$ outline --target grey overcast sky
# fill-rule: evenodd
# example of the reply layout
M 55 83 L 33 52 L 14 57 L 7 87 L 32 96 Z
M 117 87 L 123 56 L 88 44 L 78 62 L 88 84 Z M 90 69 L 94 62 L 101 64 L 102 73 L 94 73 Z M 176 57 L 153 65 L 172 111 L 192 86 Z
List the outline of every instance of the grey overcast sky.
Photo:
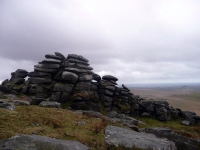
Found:
M 33 71 L 33 65 L 44 59 L 45 54 L 54 54 L 57 50 L 66 56 L 69 54 L 78 54 L 83 56 L 90 60 L 90 64 L 94 68 L 94 72 L 103 75 L 109 74 L 115 76 L 119 79 L 119 83 L 131 84 L 138 83 L 156 83 L 189 82 L 200 82 L 200 0 L 58 0 L 0 0 L 0 82 L 11 77 L 10 73 L 18 69 L 25 69 L 28 71 Z

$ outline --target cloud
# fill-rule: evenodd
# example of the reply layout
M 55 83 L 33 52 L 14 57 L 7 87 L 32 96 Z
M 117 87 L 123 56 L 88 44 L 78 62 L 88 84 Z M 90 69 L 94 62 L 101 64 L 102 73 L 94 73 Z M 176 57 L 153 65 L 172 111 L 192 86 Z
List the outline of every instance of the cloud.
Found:
M 110 0 L 106 1 L 98 0 L 95 1 L 91 0 L 62 0 L 58 1 L 54 0 L 32 1 L 21 0 L 17 1 L 11 0 L 10 1 L 2 0 L 0 3 L 0 56 L 1 62 L 7 62 L 4 66 L 4 71 L 0 76 L 1 81 L 8 77 L 11 72 L 19 68 L 28 69 L 43 59 L 45 54 L 53 54 L 56 50 L 66 55 L 72 53 L 82 55 L 89 59 L 94 71 L 102 75 L 109 74 L 117 76 L 121 82 L 131 83 L 152 82 L 200 82 L 199 71 L 199 67 L 200 61 L 199 57 L 200 53 L 199 49 L 200 45 L 200 22 L 199 18 L 200 14 L 200 2 L 196 0 L 166 0 L 162 1 L 156 0 L 149 1 L 143 0 L 129 0 L 125 1 L 117 0 Z

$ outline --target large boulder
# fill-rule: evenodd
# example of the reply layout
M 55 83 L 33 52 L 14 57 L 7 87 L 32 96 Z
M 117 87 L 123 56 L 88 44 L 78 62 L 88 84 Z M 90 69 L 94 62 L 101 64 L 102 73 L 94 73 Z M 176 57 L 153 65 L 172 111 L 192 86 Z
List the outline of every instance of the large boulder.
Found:
M 26 135 L 20 134 L 22 135 L 17 135 L 5 140 L 0 141 L 0 149 L 3 150 L 17 150 L 15 149 L 32 150 L 88 150 L 90 149 L 86 146 L 80 143 L 75 141 L 59 140 L 52 138 L 43 136 L 35 135 Z
M 171 129 L 165 128 L 146 128 L 145 131 L 146 133 L 150 133 L 155 135 L 161 138 L 166 138 L 171 141 L 175 142 L 179 141 L 183 142 L 188 143 L 191 145 L 195 145 L 194 146 L 200 147 L 200 141 L 198 140 L 197 140 L 190 138 L 184 136 L 173 132 Z M 185 150 L 189 150 L 191 149 L 187 149 Z
M 102 79 L 106 80 L 110 80 L 117 81 L 119 80 L 115 77 L 110 75 L 106 75 L 102 77 Z
M 78 76 L 74 73 L 68 71 L 64 71 L 62 74 L 61 79 L 63 81 L 76 82 L 78 80 Z
M 176 150 L 176 148 L 175 143 L 170 141 L 166 139 L 158 138 L 154 135 L 141 132 L 141 133 L 134 131 L 131 130 L 109 125 L 109 126 L 106 127 L 105 132 L 105 140 L 107 144 L 112 145 L 117 145 L 115 146 L 121 145 L 125 146 L 127 148 L 135 147 L 143 149 L 148 149 L 159 150 L 163 149 L 164 150 Z

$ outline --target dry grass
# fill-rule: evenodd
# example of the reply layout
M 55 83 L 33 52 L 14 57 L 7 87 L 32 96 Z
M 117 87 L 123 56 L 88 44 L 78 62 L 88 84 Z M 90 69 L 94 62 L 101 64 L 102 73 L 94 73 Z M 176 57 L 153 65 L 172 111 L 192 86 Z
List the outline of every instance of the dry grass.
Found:
M 17 134 L 34 134 L 46 136 L 55 138 L 59 139 L 70 140 L 76 140 L 94 149 L 98 148 L 99 149 L 105 149 L 106 145 L 104 141 L 104 131 L 106 124 L 105 120 L 94 118 L 89 118 L 80 114 L 76 114 L 71 111 L 63 109 L 45 108 L 34 106 L 18 106 L 16 111 L 11 111 L 3 109 L 0 109 L 0 139 L 5 139 Z M 80 121 L 85 122 L 85 124 L 79 125 L 76 123 Z
M 75 113 L 69 110 L 63 109 L 50 108 L 46 108 L 35 106 L 17 106 L 16 111 L 11 111 L 3 109 L 0 109 L 0 139 L 5 139 L 18 134 L 34 134 L 51 137 L 58 139 L 67 140 L 73 140 L 78 141 L 86 145 L 92 149 L 90 150 L 129 150 L 122 146 L 114 147 L 116 146 L 108 146 L 105 142 L 105 135 L 104 133 L 106 125 L 109 124 L 105 119 L 99 118 L 90 117 L 86 115 Z M 176 132 L 196 139 L 200 139 L 200 126 L 195 126 L 187 127 L 180 124 L 180 120 L 177 121 L 161 122 L 154 119 L 146 118 L 139 118 L 147 124 L 143 125 L 139 125 L 140 128 L 149 127 L 167 127 L 172 129 Z M 122 123 L 121 125 L 116 123 L 111 125 L 116 125 L 122 127 Z M 132 150 L 138 150 L 140 149 L 134 148 L 129 149 Z M 76 122 L 84 122 L 83 124 L 79 124 Z

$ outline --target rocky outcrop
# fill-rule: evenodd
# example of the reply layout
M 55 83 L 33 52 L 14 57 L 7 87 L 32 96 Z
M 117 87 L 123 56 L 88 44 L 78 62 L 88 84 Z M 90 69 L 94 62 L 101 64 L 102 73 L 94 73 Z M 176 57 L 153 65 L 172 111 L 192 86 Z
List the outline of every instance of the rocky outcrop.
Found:
M 12 73 L 11 74 L 12 76 L 10 80 L 5 80 L 2 84 L 1 89 L 7 90 L 9 92 L 19 93 L 17 94 L 23 93 L 33 98 L 31 104 L 38 105 L 42 102 L 41 106 L 45 103 L 43 101 L 57 102 L 76 110 L 82 110 L 107 111 L 116 110 L 128 114 L 131 112 L 132 105 L 136 103 L 135 97 L 125 85 L 122 85 L 122 87 L 116 87 L 118 79 L 115 77 L 110 75 L 106 75 L 101 78 L 98 74 L 95 74 L 92 70 L 94 69 L 89 65 L 89 60 L 80 55 L 70 54 L 66 57 L 62 53 L 55 52 L 55 55 L 49 54 L 45 55 L 45 59 L 40 62 L 34 66 L 34 71 L 28 72 L 25 70 L 19 69 Z M 28 80 L 24 80 L 28 76 Z
M 3 150 L 14 150 L 19 149 L 30 150 L 28 149 L 37 150 L 41 149 L 44 150 L 82 150 L 88 150 L 90 149 L 86 146 L 78 142 L 74 141 L 59 140 L 52 138 L 36 135 L 25 135 L 21 134 L 23 135 L 18 135 L 14 136 L 9 139 L 4 140 L 0 141 L 0 149 Z
M 70 54 L 66 57 L 62 54 L 55 51 L 55 55 L 51 54 L 45 55 L 45 59 L 34 65 L 34 71 L 28 72 L 25 70 L 19 69 L 11 73 L 11 77 L 10 80 L 6 79 L 0 86 L 0 91 L 7 93 L 21 94 L 22 93 L 32 98 L 31 105 L 38 105 L 42 102 L 41 106 L 58 107 L 61 103 L 61 107 L 66 108 L 71 108 L 75 110 L 90 110 L 103 112 L 116 111 L 124 114 L 145 117 L 151 117 L 156 118 L 161 121 L 167 121 L 171 119 L 177 119 L 182 116 L 185 119 L 181 124 L 188 125 L 200 124 L 200 116 L 196 116 L 196 114 L 192 112 L 183 112 L 179 109 L 176 109 L 172 107 L 165 101 L 146 100 L 137 96 L 130 92 L 129 88 L 122 84 L 122 86 L 117 86 L 118 79 L 111 75 L 106 75 L 101 78 L 100 76 L 92 71 L 93 69 L 90 65 L 88 59 L 80 55 Z M 54 106 L 49 102 L 55 102 L 59 103 L 58 105 Z M 29 79 L 25 80 L 26 76 Z
M 135 147 L 143 149 L 161 150 L 175 150 L 177 149 L 174 142 L 172 142 L 166 139 L 158 138 L 154 135 L 141 132 L 141 133 L 126 129 L 114 126 L 107 126 L 105 130 L 105 140 L 107 144 L 112 145 L 118 146 L 121 145 L 125 146 L 126 148 L 130 148 Z
M 145 131 L 146 133 L 150 133 L 155 135 L 161 138 L 166 138 L 171 141 L 175 142 L 178 149 L 179 150 L 198 150 L 200 146 L 200 141 L 198 140 L 192 139 L 179 134 L 175 133 L 170 129 L 166 128 L 146 128 Z

